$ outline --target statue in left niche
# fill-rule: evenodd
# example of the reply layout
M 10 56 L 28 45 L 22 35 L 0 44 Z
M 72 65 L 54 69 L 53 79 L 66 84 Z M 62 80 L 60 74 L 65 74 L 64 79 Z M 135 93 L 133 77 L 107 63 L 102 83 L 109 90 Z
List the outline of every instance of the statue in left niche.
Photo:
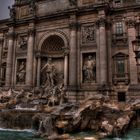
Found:
M 21 83 L 20 84 L 22 83 L 22 85 L 25 81 L 26 65 L 25 61 L 21 61 L 19 64 L 17 71 L 17 83 Z
M 16 16 L 16 11 L 14 6 L 12 4 L 12 7 L 9 6 L 8 9 L 10 10 L 10 14 L 9 14 L 11 19 L 15 20 Z

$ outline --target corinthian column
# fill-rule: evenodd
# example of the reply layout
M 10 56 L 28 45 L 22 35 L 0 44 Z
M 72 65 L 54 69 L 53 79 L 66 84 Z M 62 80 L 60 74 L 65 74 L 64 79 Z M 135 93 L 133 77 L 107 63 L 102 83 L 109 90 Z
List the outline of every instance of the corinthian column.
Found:
M 77 43 L 76 45 L 77 41 L 76 43 L 77 37 L 77 23 L 71 23 L 70 26 L 71 31 L 70 32 L 70 49 L 69 64 L 69 83 L 70 87 L 75 89 L 77 84 Z
M 32 28 L 30 29 L 29 30 L 28 44 L 27 53 L 27 57 L 26 72 L 26 84 L 28 87 L 32 87 L 33 85 L 32 86 L 33 82 L 33 56 L 34 42 L 34 35 L 35 31 L 34 28 Z
M 106 37 L 106 31 L 105 26 L 106 22 L 104 18 L 100 18 L 98 21 L 99 31 L 99 51 L 100 57 L 99 55 L 100 60 L 99 64 L 100 62 L 100 84 L 108 83 L 107 82 L 107 52 Z
M 40 87 L 40 76 L 41 64 L 41 56 L 38 56 L 37 61 L 37 87 Z
M 69 49 L 67 48 L 65 48 L 64 53 L 64 84 L 65 88 L 67 88 L 68 82 L 68 59 Z
M 2 67 L 2 52 L 3 44 L 4 40 L 3 37 L 0 37 L 0 68 Z M 0 87 L 1 85 L 2 80 L 1 82 L 2 79 L 2 76 L 1 71 L 3 70 L 0 69 Z
M 14 33 L 13 28 L 11 28 L 8 35 L 8 40 L 9 38 L 8 43 L 8 51 L 7 58 L 6 73 L 6 77 L 5 86 L 9 86 L 8 87 L 11 85 L 12 75 L 12 65 L 13 59 L 12 61 L 13 56 L 12 58 L 13 54 L 13 49 L 14 37 Z
M 136 32 L 135 25 L 135 21 L 131 20 L 129 20 L 127 21 L 128 31 L 128 36 L 129 50 L 129 54 L 130 58 L 129 56 L 130 71 L 130 84 L 132 84 L 133 85 L 138 83 L 138 82 L 137 67 L 135 57 L 135 53 L 133 51 L 132 44 L 132 40 L 133 42 L 136 38 Z

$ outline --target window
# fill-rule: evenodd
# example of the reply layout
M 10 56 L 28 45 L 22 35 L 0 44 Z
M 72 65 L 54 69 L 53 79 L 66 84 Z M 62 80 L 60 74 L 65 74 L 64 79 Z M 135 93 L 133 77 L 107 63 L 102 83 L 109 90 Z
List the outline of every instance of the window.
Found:
M 128 84 L 129 82 L 129 77 L 128 62 L 128 55 L 121 53 L 119 53 L 114 56 L 113 57 L 113 83 L 116 84 L 119 82 L 124 82 L 122 83 Z
M 119 35 L 123 35 L 123 23 L 121 22 L 116 22 L 116 34 Z
M 125 64 L 124 59 L 120 58 L 117 60 L 116 61 L 116 65 L 117 77 L 125 77 Z
M 122 4 L 122 0 L 116 0 L 114 1 L 115 5 L 116 6 L 121 6 Z
M 137 24 L 136 28 L 137 36 L 140 36 L 140 24 Z
M 118 101 L 121 102 L 125 102 L 126 100 L 126 93 L 124 92 L 118 92 Z

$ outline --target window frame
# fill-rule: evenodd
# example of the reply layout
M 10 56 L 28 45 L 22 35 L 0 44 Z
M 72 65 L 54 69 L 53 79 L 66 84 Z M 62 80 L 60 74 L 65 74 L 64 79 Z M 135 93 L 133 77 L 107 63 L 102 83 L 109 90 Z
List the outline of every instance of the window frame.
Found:
M 124 31 L 123 22 L 121 21 L 117 21 L 115 24 L 115 31 L 116 35 L 123 35 Z
M 114 0 L 114 1 L 115 6 L 119 7 L 117 6 L 122 6 L 123 2 L 122 0 Z
M 113 78 L 112 76 L 114 84 L 117 84 L 119 82 L 125 82 L 127 85 L 129 82 L 129 68 L 128 70 L 129 66 L 128 60 L 129 62 L 128 57 L 128 55 L 123 53 L 117 53 L 117 54 L 113 56 Z M 119 73 L 117 63 L 119 62 L 117 61 L 122 61 L 124 66 L 123 65 L 124 69 L 123 67 L 123 72 Z

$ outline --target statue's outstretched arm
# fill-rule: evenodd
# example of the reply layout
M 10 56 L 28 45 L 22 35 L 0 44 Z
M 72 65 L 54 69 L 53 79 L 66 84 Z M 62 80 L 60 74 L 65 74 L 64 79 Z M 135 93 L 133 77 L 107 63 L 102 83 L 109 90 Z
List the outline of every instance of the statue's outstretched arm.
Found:
M 41 72 L 46 68 L 48 64 L 46 64 L 42 67 Z

